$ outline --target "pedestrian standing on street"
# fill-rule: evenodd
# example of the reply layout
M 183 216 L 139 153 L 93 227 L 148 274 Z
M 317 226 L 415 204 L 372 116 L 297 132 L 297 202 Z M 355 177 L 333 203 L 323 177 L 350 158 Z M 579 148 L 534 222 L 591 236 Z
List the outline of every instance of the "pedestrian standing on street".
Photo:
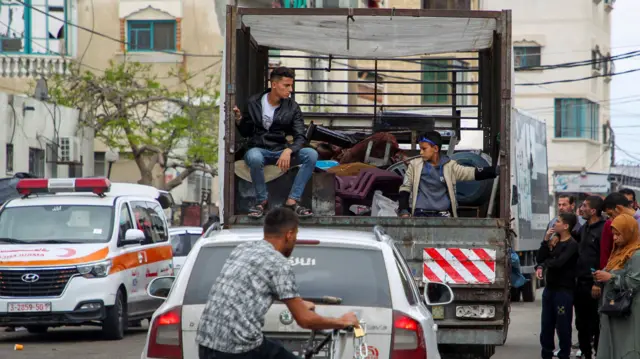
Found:
M 636 220 L 640 229 L 640 214 L 632 208 L 632 203 L 624 193 L 616 192 L 608 195 L 604 200 L 604 210 L 609 218 L 604 226 L 601 240 L 600 261 L 600 266 L 598 269 L 604 268 L 608 262 L 614 247 L 613 232 L 612 234 L 611 224 L 614 219 L 619 215 L 624 213 L 630 215 L 636 219 Z
M 579 254 L 576 269 L 577 282 L 574 296 L 575 320 L 578 336 L 579 346 L 583 359 L 593 359 L 592 344 L 593 342 L 593 350 L 597 351 L 599 332 L 598 298 L 600 298 L 601 288 L 594 280 L 593 271 L 599 267 L 600 255 L 600 242 L 605 221 L 602 217 L 603 199 L 598 196 L 590 196 L 585 199 L 580 208 L 581 215 L 586 221 L 580 230 L 579 245 Z
M 631 200 L 631 207 L 635 210 L 637 215 L 640 214 L 640 210 L 637 202 L 636 199 L 635 191 L 631 189 L 627 188 L 624 188 L 618 191 L 618 192 L 623 194 L 630 202 Z
M 613 219 L 612 226 L 616 250 L 612 254 L 604 270 L 594 272 L 595 280 L 604 284 L 603 298 L 611 298 L 615 297 L 614 291 L 631 290 L 634 294 L 640 291 L 640 233 L 635 218 L 627 214 L 622 214 Z M 640 358 L 640 299 L 636 296 L 632 297 L 630 315 L 626 317 L 611 317 L 605 314 L 601 314 L 601 332 L 596 359 L 635 359 Z
M 199 359 L 300 359 L 283 347 L 281 343 L 264 337 L 262 330 L 265 322 L 265 316 L 275 300 L 279 300 L 285 304 L 299 326 L 306 329 L 344 329 L 351 326 L 358 327 L 360 322 L 352 311 L 339 318 L 325 317 L 314 313 L 315 305 L 302 299 L 299 294 L 295 276 L 288 260 L 292 253 L 296 244 L 299 222 L 298 216 L 288 208 L 280 207 L 269 212 L 264 221 L 264 239 L 240 244 L 231 253 L 211 289 L 197 329 L 196 342 L 199 346 Z
M 543 292 L 542 303 L 540 341 L 542 349 L 541 354 L 541 359 L 552 359 L 554 355 L 555 344 L 554 335 L 557 333 L 560 350 L 557 356 L 561 359 L 569 359 L 571 354 L 571 348 L 573 313 L 573 303 L 576 279 L 576 266 L 578 258 L 578 242 L 570 235 L 578 220 L 574 213 L 560 213 L 554 225 L 554 234 L 544 240 L 538 252 L 536 275 L 541 280 L 545 272 L 546 285 Z
M 558 214 L 563 213 L 576 213 L 575 203 L 575 199 L 573 196 L 565 194 L 559 194 L 557 202 L 557 210 Z M 575 238 L 579 238 L 579 231 L 582 225 L 585 221 L 581 216 L 577 216 L 578 220 L 573 230 L 572 236 Z M 547 230 L 545 237 L 546 241 L 554 232 L 554 225 L 558 217 L 555 217 L 548 223 Z
M 308 217 L 313 214 L 310 210 L 299 205 L 303 193 L 306 185 L 311 178 L 318 158 L 318 153 L 312 148 L 304 147 L 307 141 L 305 125 L 302 112 L 299 106 L 290 96 L 295 76 L 294 70 L 284 67 L 277 67 L 271 72 L 270 79 L 271 87 L 265 91 L 249 98 L 246 111 L 241 112 L 237 107 L 233 108 L 236 120 L 236 125 L 241 135 L 248 139 L 249 149 L 244 156 L 244 160 L 250 171 L 250 176 L 256 192 L 256 203 L 249 211 L 249 216 L 255 218 L 262 218 L 266 212 L 268 205 L 268 195 L 264 171 L 264 165 L 277 165 L 281 171 L 286 172 L 295 164 L 301 164 L 284 206 L 288 207 L 301 217 Z M 286 135 L 292 135 L 294 143 L 288 144 Z

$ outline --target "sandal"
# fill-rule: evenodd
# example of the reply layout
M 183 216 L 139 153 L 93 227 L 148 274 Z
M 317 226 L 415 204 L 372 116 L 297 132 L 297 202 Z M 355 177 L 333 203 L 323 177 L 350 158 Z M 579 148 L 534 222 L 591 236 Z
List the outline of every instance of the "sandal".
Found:
M 313 214 L 311 210 L 301 206 L 296 202 L 295 204 L 289 205 L 285 203 L 283 206 L 284 207 L 291 209 L 295 213 L 299 216 L 297 217 L 304 218 L 311 217 Z
M 263 201 L 262 203 L 259 203 L 250 208 L 248 216 L 252 218 L 256 218 L 257 219 L 262 218 L 265 214 L 267 207 L 267 201 Z

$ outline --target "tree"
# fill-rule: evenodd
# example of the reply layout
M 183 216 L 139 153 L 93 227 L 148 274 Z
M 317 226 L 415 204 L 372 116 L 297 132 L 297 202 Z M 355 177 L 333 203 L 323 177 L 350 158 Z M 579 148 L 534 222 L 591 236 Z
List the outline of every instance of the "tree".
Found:
M 77 65 L 71 65 L 70 74 L 52 76 L 48 81 L 50 100 L 60 105 L 80 109 L 81 115 L 80 126 L 85 126 L 93 129 L 96 137 L 112 148 L 131 154 L 141 173 L 138 183 L 152 185 L 160 189 L 170 190 L 181 184 L 192 172 L 200 170 L 216 175 L 218 124 L 218 79 L 209 76 L 203 85 L 195 86 L 190 83 L 195 76 L 182 70 L 169 72 L 169 77 L 178 79 L 182 89 L 174 90 L 162 84 L 157 76 L 152 74 L 150 66 L 128 61 L 121 63 L 111 62 L 109 68 L 98 74 L 88 71 L 81 71 Z M 183 169 L 178 176 L 165 184 L 164 174 L 169 167 Z

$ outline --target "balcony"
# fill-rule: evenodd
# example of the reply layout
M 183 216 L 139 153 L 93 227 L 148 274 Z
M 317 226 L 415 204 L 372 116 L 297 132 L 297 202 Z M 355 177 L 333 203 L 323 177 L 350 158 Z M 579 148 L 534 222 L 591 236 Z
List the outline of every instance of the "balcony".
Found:
M 69 69 L 69 65 L 73 60 L 69 58 L 59 56 L 33 55 L 11 55 L 7 54 L 0 57 L 0 77 L 21 78 L 39 78 L 41 75 L 46 76 L 54 74 L 66 75 L 70 74 Z

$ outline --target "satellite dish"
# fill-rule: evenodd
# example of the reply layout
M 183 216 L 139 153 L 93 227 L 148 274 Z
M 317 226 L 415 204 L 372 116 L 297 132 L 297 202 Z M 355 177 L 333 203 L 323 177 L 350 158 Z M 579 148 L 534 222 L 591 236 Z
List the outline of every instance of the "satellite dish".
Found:
M 43 101 L 47 100 L 49 98 L 48 93 L 48 88 L 46 80 L 43 78 L 41 78 L 37 80 L 37 81 L 35 89 L 34 98 L 38 100 Z

